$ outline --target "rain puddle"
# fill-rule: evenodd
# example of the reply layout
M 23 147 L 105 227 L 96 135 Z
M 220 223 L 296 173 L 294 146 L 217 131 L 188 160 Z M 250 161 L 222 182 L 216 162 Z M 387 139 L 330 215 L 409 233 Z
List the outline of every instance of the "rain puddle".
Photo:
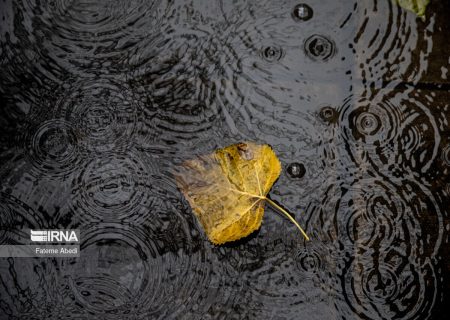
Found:
M 0 245 L 22 243 L 21 229 L 77 229 L 81 231 L 80 258 L 0 258 L 0 319 L 341 319 L 443 319 L 445 306 L 449 301 L 449 231 L 450 161 L 449 6 L 443 1 L 431 1 L 424 20 L 386 0 L 259 1 L 73 0 L 48 1 L 6 0 L 0 3 Z M 261 230 L 238 242 L 222 246 L 210 244 L 169 172 L 175 163 L 243 140 L 271 144 L 284 168 L 270 195 L 292 213 L 312 239 L 306 242 L 292 223 L 267 208 Z

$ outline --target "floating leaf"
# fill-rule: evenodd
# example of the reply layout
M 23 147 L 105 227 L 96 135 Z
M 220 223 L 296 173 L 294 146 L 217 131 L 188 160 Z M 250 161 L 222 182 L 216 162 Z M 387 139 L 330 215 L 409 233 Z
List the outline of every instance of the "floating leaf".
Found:
M 397 3 L 402 7 L 408 10 L 412 11 L 416 13 L 418 17 L 424 17 L 426 8 L 430 1 L 431 0 L 396 0 Z
M 260 227 L 264 211 L 265 201 L 284 214 L 297 226 L 304 236 L 308 239 L 306 234 L 292 217 L 285 210 L 270 199 L 266 197 L 272 186 L 279 176 L 281 169 L 281 164 L 271 147 L 267 145 L 260 145 L 250 142 L 231 145 L 225 148 L 216 150 L 213 154 L 198 157 L 198 159 L 185 161 L 178 169 L 175 175 L 179 187 L 185 196 L 204 229 L 209 239 L 216 244 L 237 240 L 248 235 Z

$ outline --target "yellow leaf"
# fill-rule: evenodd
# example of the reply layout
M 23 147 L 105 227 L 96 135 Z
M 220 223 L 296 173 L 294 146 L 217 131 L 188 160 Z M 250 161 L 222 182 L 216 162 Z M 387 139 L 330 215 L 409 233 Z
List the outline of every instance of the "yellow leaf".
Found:
M 179 187 L 190 204 L 211 242 L 218 244 L 237 240 L 248 235 L 260 227 L 264 211 L 264 206 L 266 201 L 289 218 L 299 229 L 305 237 L 309 240 L 306 234 L 292 217 L 282 208 L 266 196 L 279 176 L 281 169 L 281 164 L 271 147 L 267 145 L 259 145 L 252 142 L 246 142 L 232 145 L 225 148 L 216 150 L 213 154 L 201 156 L 194 160 L 188 160 L 179 167 L 175 176 Z
M 417 14 L 418 17 L 420 17 L 424 18 L 427 5 L 429 4 L 430 0 L 395 0 L 400 6 Z

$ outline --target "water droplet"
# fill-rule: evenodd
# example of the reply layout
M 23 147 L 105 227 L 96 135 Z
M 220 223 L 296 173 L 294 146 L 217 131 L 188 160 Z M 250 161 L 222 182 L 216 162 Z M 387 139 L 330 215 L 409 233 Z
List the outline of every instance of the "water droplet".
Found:
M 283 52 L 282 48 L 272 45 L 265 47 L 261 50 L 261 57 L 265 60 L 269 62 L 274 62 L 278 61 L 282 58 L 284 53 Z
M 295 178 L 301 178 L 305 175 L 306 171 L 306 170 L 303 164 L 295 162 L 293 163 L 292 163 L 288 166 L 287 171 L 290 177 Z
M 311 7 L 306 4 L 304 4 L 302 3 L 295 6 L 292 12 L 292 17 L 297 21 L 307 21 L 311 19 L 313 15 L 313 11 Z
M 310 58 L 317 61 L 318 60 L 325 61 L 329 59 L 334 56 L 336 51 L 335 48 L 335 44 L 331 40 L 324 36 L 320 35 L 313 35 L 305 41 L 304 48 L 306 55 Z
M 329 123 L 333 123 L 337 122 L 339 114 L 338 113 L 333 107 L 327 106 L 322 108 L 321 109 L 319 113 L 319 117 L 324 121 Z

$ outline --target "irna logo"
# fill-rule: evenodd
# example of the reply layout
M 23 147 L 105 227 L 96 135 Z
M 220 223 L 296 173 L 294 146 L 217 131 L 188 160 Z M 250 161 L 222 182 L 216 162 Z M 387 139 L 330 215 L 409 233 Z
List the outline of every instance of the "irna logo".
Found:
M 78 236 L 76 230 L 30 230 L 31 241 L 36 242 L 79 242 Z

